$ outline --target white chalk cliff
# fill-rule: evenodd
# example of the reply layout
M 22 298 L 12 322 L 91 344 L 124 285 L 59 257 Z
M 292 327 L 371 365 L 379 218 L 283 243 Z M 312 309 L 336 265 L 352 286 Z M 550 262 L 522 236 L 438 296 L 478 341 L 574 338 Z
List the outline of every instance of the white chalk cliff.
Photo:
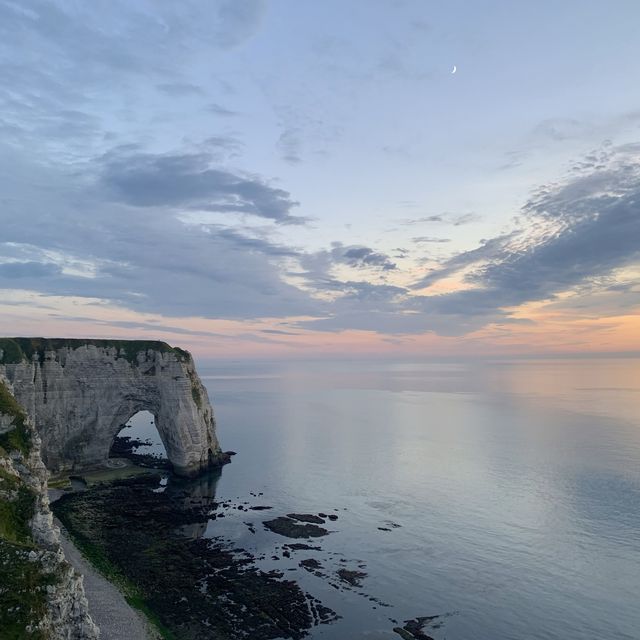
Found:
M 27 412 L 35 425 L 42 441 L 42 458 L 50 472 L 73 471 L 98 466 L 106 461 L 112 442 L 122 426 L 138 411 L 147 410 L 154 415 L 157 428 L 175 472 L 180 475 L 193 476 L 225 460 L 217 441 L 213 411 L 206 390 L 199 379 L 191 354 L 162 342 L 23 338 L 0 339 L 0 374 L 8 379 L 13 387 L 15 397 Z

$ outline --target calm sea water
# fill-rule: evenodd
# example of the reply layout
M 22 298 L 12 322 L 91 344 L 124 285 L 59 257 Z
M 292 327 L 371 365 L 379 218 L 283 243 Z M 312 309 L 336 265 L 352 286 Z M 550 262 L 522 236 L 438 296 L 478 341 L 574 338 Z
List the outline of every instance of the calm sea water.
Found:
M 338 623 L 313 630 L 313 638 L 396 638 L 390 617 L 400 621 L 422 615 L 449 614 L 439 629 L 425 630 L 437 639 L 459 640 L 556 639 L 640 639 L 640 361 L 595 359 L 423 364 L 339 363 L 272 365 L 250 363 L 199 368 L 214 405 L 222 447 L 239 453 L 225 469 L 217 487 L 217 499 L 245 500 L 274 507 L 269 516 L 293 512 L 331 512 L 340 515 L 330 535 L 321 539 L 322 552 L 299 552 L 289 559 L 270 560 L 273 550 L 287 540 L 261 528 L 266 512 L 238 513 L 210 523 L 205 534 L 231 536 L 241 547 L 267 555 L 261 566 L 283 570 L 311 593 L 344 617 Z M 367 567 L 362 589 L 340 593 L 327 582 L 297 567 L 300 558 L 317 557 L 328 573 L 357 559 Z M 377 606 L 367 596 L 380 598 L 392 607 Z M 245 523 L 250 519 L 257 525 L 253 535 Z M 258 501 L 249 494 L 263 492 Z

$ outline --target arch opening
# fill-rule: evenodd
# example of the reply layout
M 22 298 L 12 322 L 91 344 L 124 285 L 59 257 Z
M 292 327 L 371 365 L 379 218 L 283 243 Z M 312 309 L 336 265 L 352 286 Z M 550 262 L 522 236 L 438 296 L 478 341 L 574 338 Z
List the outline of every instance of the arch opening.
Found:
M 157 427 L 155 415 L 148 411 L 142 409 L 129 418 L 120 428 L 112 440 L 108 455 L 109 460 L 112 465 L 118 465 L 118 460 L 122 465 L 125 461 L 140 467 L 157 469 L 172 470 L 172 465 L 168 458 L 168 454 Z

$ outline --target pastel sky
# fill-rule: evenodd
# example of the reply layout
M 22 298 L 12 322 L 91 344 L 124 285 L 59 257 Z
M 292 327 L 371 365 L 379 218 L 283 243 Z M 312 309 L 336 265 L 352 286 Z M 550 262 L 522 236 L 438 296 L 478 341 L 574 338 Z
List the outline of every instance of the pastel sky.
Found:
M 201 357 L 443 356 L 640 351 L 640 3 L 636 0 L 577 0 L 525 2 L 510 0 L 145 0 L 0 0 L 0 334 L 164 339 L 191 349 Z

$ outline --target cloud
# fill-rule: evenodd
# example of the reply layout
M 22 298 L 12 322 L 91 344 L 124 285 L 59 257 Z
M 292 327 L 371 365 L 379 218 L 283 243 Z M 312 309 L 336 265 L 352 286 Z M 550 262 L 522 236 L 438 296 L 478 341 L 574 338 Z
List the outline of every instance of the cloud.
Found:
M 516 219 L 520 226 L 513 231 L 484 241 L 477 248 L 454 255 L 413 284 L 413 290 L 423 289 L 455 274 L 464 281 L 465 288 L 446 293 L 411 295 L 405 290 L 370 290 L 329 280 L 323 284 L 328 289 L 342 291 L 342 296 L 334 302 L 330 315 L 305 325 L 320 330 L 359 329 L 395 333 L 418 333 L 431 330 L 443 335 L 461 335 L 490 324 L 512 324 L 511 310 L 529 302 L 552 300 L 560 294 L 580 289 L 580 293 L 556 303 L 571 308 L 588 298 L 592 309 L 610 309 L 613 313 L 637 304 L 638 296 L 634 282 L 617 293 L 611 290 L 610 279 L 616 270 L 638 264 L 640 260 L 640 150 L 635 147 L 620 147 L 580 164 L 581 173 L 572 173 L 556 183 L 541 186 L 524 206 Z
M 280 150 L 282 157 L 287 163 L 295 165 L 301 162 L 300 152 L 301 144 L 300 136 L 301 130 L 297 127 L 287 127 L 281 133 L 278 140 L 277 145 Z
M 217 3 L 216 10 L 212 17 L 212 25 L 204 24 L 204 36 L 210 37 L 209 27 L 214 26 L 213 40 L 219 47 L 232 48 L 245 41 L 253 35 L 261 24 L 266 8 L 264 0 L 226 0 Z M 198 9 L 206 11 L 206 3 L 199 3 Z
M 412 238 L 412 242 L 419 244 L 422 243 L 447 243 L 452 240 L 448 238 L 441 238 L 429 236 L 419 236 Z
M 334 275 L 337 268 L 346 266 L 364 274 L 377 273 L 384 279 L 388 273 L 393 272 L 397 269 L 397 265 L 385 254 L 361 245 L 344 245 L 339 242 L 333 242 L 330 249 L 313 252 L 300 252 L 297 257 L 297 262 L 302 269 L 295 271 L 290 271 L 287 275 L 303 280 L 305 289 L 320 295 L 328 293 L 334 296 L 354 299 L 363 298 L 375 291 L 389 291 L 386 284 L 372 284 L 366 281 L 343 280 Z
M 91 183 L 93 169 L 86 175 L 75 167 L 35 165 L 30 155 L 0 147 L 0 188 L 4 201 L 0 214 L 0 263 L 4 259 L 0 275 L 0 288 L 27 290 L 58 296 L 97 298 L 127 309 L 176 317 L 194 316 L 237 319 L 322 314 L 321 306 L 306 293 L 283 281 L 283 261 L 296 259 L 296 250 L 248 229 L 194 223 L 180 219 L 185 198 L 174 196 L 170 206 L 135 206 L 119 199 L 105 200 L 105 185 Z M 253 206 L 263 206 L 263 198 L 278 198 L 278 194 L 266 194 L 258 181 Z
M 183 98 L 201 110 L 205 101 L 211 102 L 200 71 L 216 53 L 234 48 L 250 40 L 262 27 L 265 5 L 262 0 L 184 0 L 178 5 L 168 2 L 141 3 L 124 0 L 97 1 L 90 4 L 36 0 L 22 0 L 18 2 L 0 2 L 0 40 L 2 44 L 0 106 L 3 115 L 0 129 L 3 139 L 34 146 L 41 155 L 44 149 L 68 156 L 70 146 L 76 154 L 101 145 L 105 135 L 116 136 L 126 129 L 126 140 L 159 120 L 175 119 L 174 100 L 158 100 L 158 90 L 173 98 Z
M 478 214 L 472 213 L 467 213 L 465 214 L 455 215 L 450 217 L 449 220 L 452 225 L 457 227 L 475 222 L 480 220 L 481 218 Z
M 478 214 L 474 213 L 456 214 L 445 213 L 443 214 L 437 214 L 419 217 L 417 218 L 405 218 L 398 221 L 401 225 L 409 226 L 436 223 L 448 224 L 457 227 L 472 223 L 480 220 L 481 218 Z
M 169 82 L 165 83 L 161 83 L 157 85 L 157 89 L 171 97 L 181 97 L 187 95 L 203 95 L 203 89 L 197 85 L 187 82 Z
M 98 159 L 98 169 L 101 183 L 107 190 L 113 200 L 138 207 L 170 207 L 226 213 L 249 214 L 274 220 L 281 223 L 300 224 L 305 220 L 291 215 L 292 209 L 298 205 L 285 190 L 273 187 L 256 176 L 239 174 L 212 166 L 212 155 L 204 152 L 196 153 L 152 154 L 120 147 L 111 151 Z
M 433 331 L 445 335 L 462 335 L 490 324 L 512 324 L 512 309 L 528 302 L 553 299 L 561 293 L 582 292 L 564 304 L 575 305 L 587 300 L 590 308 L 622 309 L 637 304 L 638 293 L 633 280 L 620 292 L 611 277 L 617 270 L 640 262 L 640 148 L 627 146 L 587 155 L 578 165 L 580 170 L 537 189 L 514 218 L 515 229 L 448 258 L 408 286 L 401 286 L 413 271 L 404 272 L 387 252 L 361 244 L 332 243 L 326 250 L 303 251 L 273 223 L 290 222 L 295 201 L 287 191 L 275 188 L 259 177 L 215 166 L 205 143 L 200 150 L 155 154 L 136 146 L 118 147 L 84 164 L 53 166 L 34 162 L 30 154 L 0 145 L 0 188 L 2 195 L 0 254 L 0 288 L 102 300 L 118 307 L 166 316 L 241 319 L 302 317 L 314 319 L 289 322 L 290 330 L 311 329 L 330 331 L 356 329 L 395 335 Z M 215 224 L 197 218 L 200 211 L 217 211 L 236 221 L 244 214 L 256 215 L 264 222 L 261 228 Z M 463 283 L 459 290 L 434 294 L 427 287 L 452 276 Z M 451 223 L 458 218 L 444 213 L 441 218 Z M 416 236 L 421 241 L 436 240 L 431 236 Z M 406 256 L 398 247 L 390 253 Z M 617 305 L 614 296 L 624 296 Z
M 206 106 L 206 110 L 218 116 L 226 118 L 230 118 L 239 115 L 238 112 L 230 110 L 224 107 L 217 103 L 212 103 Z
M 542 121 L 536 125 L 532 133 L 534 137 L 544 138 L 558 142 L 563 142 L 567 140 L 576 138 L 583 139 L 590 133 L 591 127 L 585 123 L 572 118 L 550 118 Z
M 188 153 L 195 154 L 205 154 L 213 164 L 219 166 L 241 157 L 245 146 L 243 142 L 233 135 L 211 135 L 196 144 L 192 144 L 188 149 Z M 135 146 L 130 148 L 135 151 Z
M 58 274 L 62 271 L 59 266 L 53 263 L 47 262 L 42 262 L 28 261 L 26 262 L 9 262 L 0 264 L 0 278 L 14 279 L 35 278 L 42 278 Z
M 389 271 L 397 269 L 396 264 L 392 262 L 388 256 L 365 246 L 354 246 L 344 247 L 339 243 L 334 243 L 332 254 L 336 262 L 341 262 L 355 268 L 369 267 L 372 268 L 378 268 L 384 271 Z
M 300 256 L 300 251 L 286 245 L 278 244 L 264 238 L 248 236 L 237 230 L 216 225 L 208 225 L 207 229 L 215 229 L 215 233 L 217 237 L 230 241 L 236 247 L 255 251 L 266 256 L 296 258 Z
M 260 332 L 263 333 L 279 335 L 302 335 L 298 332 L 288 331 L 283 330 L 271 329 L 261 329 Z
M 48 313 L 50 317 L 60 318 L 70 322 L 80 322 L 84 325 L 104 327 L 113 327 L 131 329 L 137 329 L 153 333 L 164 332 L 182 335 L 208 337 L 219 339 L 230 339 L 230 336 L 216 332 L 209 331 L 195 330 L 165 324 L 155 321 L 142 322 L 138 321 L 129 321 L 105 320 L 84 316 L 77 316 L 63 315 L 59 313 Z
M 445 222 L 444 216 L 440 215 L 430 215 L 417 218 L 405 218 L 398 221 L 400 224 L 408 226 L 420 224 L 431 223 L 440 223 Z
M 251 38 L 260 27 L 265 11 L 264 0 L 208 0 L 183 0 L 179 7 L 167 2 L 154 2 L 152 12 L 140 4 L 121 0 L 96 3 L 90 7 L 81 4 L 40 0 L 23 0 L 19 2 L 1 2 L 0 7 L 0 30 L 9 43 L 26 36 L 55 55 L 41 61 L 45 65 L 54 64 L 61 59 L 68 59 L 73 65 L 73 69 L 59 69 L 60 74 L 81 69 L 86 65 L 115 69 L 120 72 L 154 72 L 167 67 L 169 62 L 184 58 L 192 49 L 195 42 L 205 42 L 216 49 L 230 49 Z M 80 76 L 85 77 L 91 69 L 85 69 Z M 31 62 L 28 55 L 25 60 Z
M 423 288 L 455 273 L 463 273 L 465 280 L 475 289 L 439 296 L 425 296 L 423 300 L 424 310 L 483 317 L 528 302 L 550 299 L 579 285 L 597 285 L 596 279 L 640 260 L 640 159 L 636 153 L 620 149 L 609 155 L 606 168 L 571 176 L 556 184 L 542 186 L 523 208 L 522 215 L 526 225 L 524 229 L 489 240 L 476 249 L 456 255 L 415 283 L 414 288 Z
M 421 289 L 430 286 L 436 282 L 462 270 L 471 265 L 487 260 L 496 259 L 500 256 L 508 242 L 516 234 L 510 233 L 488 240 L 483 240 L 478 248 L 456 254 L 434 269 L 429 272 L 412 285 L 412 289 Z

